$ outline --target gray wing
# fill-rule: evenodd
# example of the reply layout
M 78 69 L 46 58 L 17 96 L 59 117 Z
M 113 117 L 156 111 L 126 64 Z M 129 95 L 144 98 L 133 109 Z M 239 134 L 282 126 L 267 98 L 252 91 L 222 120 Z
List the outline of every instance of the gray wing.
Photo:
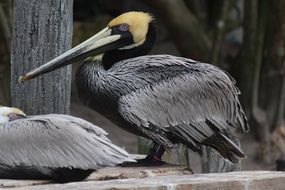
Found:
M 248 131 L 247 121 L 238 99 L 239 90 L 235 86 L 233 80 L 225 73 L 214 66 L 202 63 L 192 64 L 188 65 L 189 72 L 185 72 L 174 77 L 163 80 L 152 85 L 146 86 L 121 97 L 119 101 L 119 112 L 125 119 L 139 127 L 143 132 L 166 146 L 171 144 L 165 136 L 165 132 L 172 132 L 195 147 L 197 143 L 204 142 L 212 136 L 216 134 L 217 131 L 226 133 L 227 130 L 233 126 L 240 126 L 243 131 Z
M 54 118 L 55 120 L 59 118 L 64 119 L 69 122 L 79 126 L 90 132 L 90 134 L 94 134 L 107 141 L 112 142 L 105 136 L 109 134 L 106 131 L 99 127 L 83 119 L 73 116 L 62 114 L 50 114 L 46 115 L 41 115 L 36 117 L 48 118 L 46 119 L 52 119 Z
M 24 119 L 20 119 L 5 123 L 0 125 L 0 163 L 11 166 L 17 166 L 21 165 L 30 166 L 53 167 L 68 167 L 84 169 L 97 169 L 106 166 L 113 166 L 123 162 L 132 160 L 127 152 L 110 142 L 105 135 L 105 131 L 90 123 L 84 120 L 71 116 L 51 114 L 52 115 L 46 115 L 32 116 Z

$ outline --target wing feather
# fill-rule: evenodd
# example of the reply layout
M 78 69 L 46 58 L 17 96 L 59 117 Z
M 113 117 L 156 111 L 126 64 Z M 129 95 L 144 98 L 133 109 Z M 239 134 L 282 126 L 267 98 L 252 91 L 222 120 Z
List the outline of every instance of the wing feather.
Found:
M 233 127 L 239 126 L 243 132 L 248 131 L 248 126 L 246 117 L 239 103 L 238 96 L 240 93 L 230 76 L 216 67 L 208 64 L 200 63 L 193 64 L 187 63 L 187 59 L 183 60 L 184 65 L 179 65 L 184 68 L 182 74 L 175 74 L 171 77 L 137 89 L 121 97 L 119 101 L 119 112 L 126 120 L 145 130 L 142 130 L 148 134 L 149 122 L 155 126 L 166 131 L 171 131 L 181 137 L 188 141 L 191 146 L 197 148 L 197 142 L 201 143 L 218 132 L 222 134 L 226 131 Z M 218 137 L 213 138 L 216 143 L 216 138 L 223 138 L 220 134 Z M 185 67 L 188 67 L 188 72 L 185 72 Z M 210 120 L 211 126 L 206 122 Z M 161 70 L 157 69 L 158 73 Z
M 113 166 L 126 161 L 132 161 L 129 155 L 126 151 L 111 143 L 109 139 L 104 135 L 108 134 L 102 129 L 86 121 L 79 118 L 63 115 L 51 114 L 47 115 L 32 116 L 24 119 L 20 119 L 5 123 L 0 125 L 0 163 L 11 166 L 18 166 L 22 165 L 29 166 L 54 167 L 70 167 L 84 169 L 97 169 L 104 166 Z
M 144 127 L 148 127 L 148 123 L 150 122 L 157 126 L 163 127 L 163 128 L 177 125 L 183 123 L 206 121 L 206 119 L 223 123 L 228 122 L 234 124 L 231 126 L 237 126 L 238 122 L 243 124 L 242 130 L 246 131 L 246 120 L 240 119 L 245 117 L 244 113 L 239 104 L 238 97 L 238 92 L 236 87 L 227 75 L 218 68 L 205 64 L 200 65 L 205 68 L 190 74 L 188 73 L 174 77 L 168 80 L 163 80 L 152 85 L 149 85 L 138 89 L 120 98 L 119 103 L 119 111 L 128 121 Z

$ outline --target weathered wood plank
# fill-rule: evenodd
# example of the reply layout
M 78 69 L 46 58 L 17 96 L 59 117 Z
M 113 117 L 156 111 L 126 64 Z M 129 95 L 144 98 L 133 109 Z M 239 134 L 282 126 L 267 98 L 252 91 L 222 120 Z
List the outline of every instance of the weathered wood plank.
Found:
M 156 176 L 161 176 L 178 175 L 176 176 L 183 175 L 188 175 L 192 173 L 186 168 L 188 167 L 184 166 L 166 165 L 165 166 L 155 167 L 144 167 L 136 168 L 128 167 L 124 168 L 120 167 L 114 167 L 104 168 L 96 172 L 95 172 L 88 177 L 87 180 L 97 180 L 97 181 L 113 179 L 124 179 L 135 178 L 139 179 L 140 178 L 144 178 Z
M 137 178 L 137 179 L 150 177 L 157 176 L 162 176 L 177 175 L 175 176 L 184 175 L 188 175 L 192 173 L 185 167 L 183 166 L 167 165 L 163 165 L 165 166 L 155 167 L 139 167 L 135 168 L 129 167 L 113 167 L 103 168 L 95 172 L 89 176 L 86 180 L 87 181 L 104 181 L 114 179 L 124 179 Z M 0 187 L 4 188 L 21 187 L 29 187 L 35 185 L 39 185 L 51 183 L 53 182 L 46 180 L 0 180 Z M 135 155 L 136 159 L 139 156 Z
M 120 190 L 129 190 L 133 189 L 140 190 L 170 190 L 227 190 L 274 190 L 284 190 L 285 178 L 285 172 L 257 171 L 245 171 L 243 172 L 218 173 L 207 174 L 185 175 L 179 175 L 157 176 L 150 177 L 137 179 L 136 178 L 124 179 L 101 181 L 89 181 L 76 183 L 58 184 L 53 184 L 30 186 L 15 188 L 9 188 L 15 190 L 50 190 L 54 189 L 65 190 L 78 190 L 76 189 L 93 190 L 113 189 Z
M 69 66 L 21 84 L 18 82 L 19 76 L 63 53 L 71 47 L 72 31 L 72 14 L 73 0 L 32 0 L 28 1 L 18 0 L 14 0 L 12 45 L 11 60 L 11 104 L 22 109 L 28 114 L 67 113 L 69 112 L 70 93 L 71 87 L 71 67 Z

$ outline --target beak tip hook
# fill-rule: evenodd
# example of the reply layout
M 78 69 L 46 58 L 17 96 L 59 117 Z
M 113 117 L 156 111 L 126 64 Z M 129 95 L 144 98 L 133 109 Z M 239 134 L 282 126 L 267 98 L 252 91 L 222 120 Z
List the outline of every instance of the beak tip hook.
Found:
M 21 75 L 18 80 L 18 83 L 23 83 L 25 80 L 25 75 Z

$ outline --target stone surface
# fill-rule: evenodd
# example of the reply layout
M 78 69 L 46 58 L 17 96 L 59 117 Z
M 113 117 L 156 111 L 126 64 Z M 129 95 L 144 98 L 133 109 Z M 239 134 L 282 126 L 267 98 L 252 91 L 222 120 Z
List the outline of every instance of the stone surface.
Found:
M 139 190 L 285 190 L 285 172 L 267 171 L 247 171 L 226 173 L 214 174 L 216 173 L 206 174 L 189 174 L 189 171 L 184 170 L 183 167 L 175 166 L 163 166 L 165 167 L 143 168 L 107 168 L 100 170 L 96 173 L 92 174 L 86 181 L 74 183 L 60 184 L 45 184 L 49 181 L 13 180 L 0 180 L 1 189 L 26 190 L 50 190 L 54 189 L 65 190 L 75 190 L 79 189 L 90 190 L 101 190 L 105 189 L 128 190 L 134 189 Z
M 187 169 L 187 167 L 182 166 L 168 165 L 164 165 L 166 166 L 154 167 L 141 167 L 137 168 L 127 167 L 115 167 L 103 168 L 92 174 L 85 180 L 88 181 L 105 181 L 108 183 L 112 182 L 115 179 L 128 179 L 132 178 L 137 179 L 150 177 L 157 176 L 162 176 L 177 175 L 175 176 L 184 175 L 188 175 L 192 173 Z M 32 186 L 41 187 L 41 185 L 51 184 L 51 182 L 47 180 L 1 180 L 0 178 L 0 188 L 8 188 L 23 187 L 27 187 L 24 189 L 28 189 Z M 144 157 L 144 155 L 133 155 L 135 159 L 145 158 Z
M 144 167 L 136 168 L 128 167 L 124 168 L 120 167 L 114 167 L 104 168 L 95 172 L 88 177 L 87 179 L 88 181 L 93 180 L 100 181 L 104 180 L 117 179 L 122 179 L 137 178 L 137 179 L 157 176 L 161 176 L 178 175 L 176 176 L 184 175 L 188 175 L 192 173 L 186 169 L 188 168 L 181 166 L 168 165 L 164 166 L 156 167 L 149 168 L 151 167 Z
M 48 184 L 49 182 L 50 181 L 40 180 L 8 180 L 2 179 L 4 180 L 0 180 L 0 186 L 1 190 L 3 188 L 10 188 L 17 187 L 28 186 L 39 185 Z

